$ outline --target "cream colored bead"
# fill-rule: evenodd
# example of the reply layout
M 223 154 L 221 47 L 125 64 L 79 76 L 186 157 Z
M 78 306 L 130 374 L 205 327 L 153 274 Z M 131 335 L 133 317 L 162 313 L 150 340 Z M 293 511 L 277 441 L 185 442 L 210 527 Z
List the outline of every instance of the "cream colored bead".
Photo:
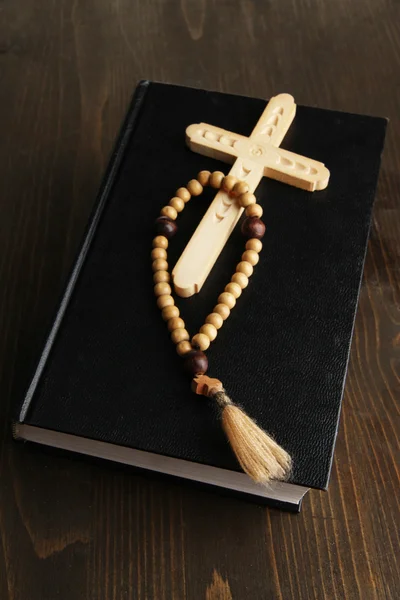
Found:
M 152 268 L 153 272 L 160 271 L 167 271 L 168 269 L 168 262 L 164 259 L 159 258 L 159 259 L 154 260 L 152 264 Z
M 201 333 L 205 335 L 212 341 L 217 337 L 217 330 L 215 326 L 211 324 L 208 323 L 203 325 L 200 329 L 200 333 Z
M 177 344 L 183 341 L 188 341 L 190 336 L 189 335 L 188 331 L 185 329 L 175 329 L 171 334 L 171 339 L 173 343 Z
M 176 196 L 180 198 L 186 203 L 190 200 L 191 196 L 191 195 L 187 188 L 185 187 L 180 187 L 176 192 Z
M 263 210 L 261 206 L 258 204 L 251 204 L 246 208 L 245 213 L 247 217 L 254 217 L 261 218 L 263 214 Z
M 207 324 L 209 324 L 213 325 L 216 329 L 220 329 L 222 327 L 223 323 L 223 319 L 220 314 L 213 312 L 207 316 L 205 320 Z
M 237 299 L 242 293 L 242 289 L 239 284 L 232 282 L 225 286 L 225 292 L 227 292 L 231 294 Z
M 225 320 L 229 317 L 230 313 L 230 311 L 229 307 L 225 304 L 218 304 L 214 307 L 213 312 L 218 314 L 223 318 L 221 319 Z
M 164 206 L 161 210 L 160 214 L 163 216 L 165 216 L 172 220 L 174 220 L 176 219 L 178 214 L 176 210 L 176 209 L 171 206 Z
M 180 313 L 179 309 L 177 306 L 173 305 L 169 305 L 162 309 L 162 317 L 164 321 L 168 321 L 173 318 L 178 317 L 179 317 Z
M 223 180 L 225 176 L 223 172 L 218 171 L 214 171 L 211 175 L 210 177 L 210 181 L 209 182 L 210 186 L 216 189 L 220 188 Z
M 166 283 L 170 282 L 171 277 L 168 271 L 156 271 L 153 276 L 153 280 L 155 284 L 162 282 L 166 282 Z
M 225 304 L 231 309 L 235 306 L 236 302 L 234 295 L 228 292 L 223 292 L 218 298 L 218 302 L 221 304 Z
M 165 282 L 159 282 L 161 283 L 157 283 L 154 287 L 154 292 L 157 297 L 165 295 L 171 295 L 171 288 L 169 284 Z
M 187 185 L 188 190 L 192 196 L 199 196 L 203 191 L 203 187 L 200 182 L 196 179 L 192 179 Z
M 252 238 L 246 242 L 246 250 L 252 250 L 258 253 L 260 253 L 262 249 L 263 246 L 262 241 L 256 238 Z
M 151 253 L 151 256 L 152 260 L 155 260 L 160 258 L 166 260 L 167 258 L 167 253 L 165 249 L 161 248 L 154 248 Z
M 249 206 L 254 205 L 256 202 L 256 198 L 254 194 L 248 192 L 241 195 L 238 199 L 240 206 L 244 207 L 245 208 Z
M 165 236 L 159 235 L 161 236 L 156 236 L 153 240 L 153 248 L 160 248 L 167 249 L 168 247 L 168 240 Z
M 210 340 L 207 335 L 206 335 L 202 333 L 197 333 L 199 334 L 194 335 L 192 339 L 192 346 L 197 347 L 202 351 L 206 350 L 210 345 Z
M 248 286 L 249 280 L 247 276 L 243 273 L 241 272 L 237 272 L 232 276 L 231 281 L 238 284 L 242 289 L 242 290 Z
M 182 341 L 177 344 L 176 349 L 179 356 L 183 356 L 192 350 L 192 346 L 190 342 L 188 341 Z
M 248 277 L 250 277 L 253 273 L 253 267 L 249 262 L 245 261 L 240 261 L 242 262 L 239 262 L 236 268 L 236 271 L 244 274 Z
M 175 318 L 170 319 L 167 324 L 168 330 L 171 332 L 175 330 L 176 329 L 183 329 L 185 328 L 185 324 L 182 318 L 178 317 L 173 317 Z
M 255 266 L 259 261 L 259 255 L 256 251 L 252 250 L 246 250 L 242 255 L 242 260 L 245 261 L 249 262 L 252 266 Z
M 227 192 L 231 192 L 237 181 L 236 177 L 232 175 L 225 176 L 222 182 L 222 189 Z
M 249 186 L 246 182 L 242 181 L 238 181 L 234 186 L 232 190 L 233 195 L 240 197 L 243 195 L 247 194 L 249 191 Z
M 174 298 L 170 295 L 162 295 L 157 298 L 157 306 L 162 310 L 167 307 L 169 306 L 173 306 L 174 304 Z
M 200 183 L 203 187 L 209 184 L 209 180 L 211 175 L 210 171 L 205 170 L 198 172 L 197 178 Z
M 170 200 L 169 205 L 174 208 L 177 212 L 178 213 L 182 212 L 185 206 L 185 202 L 180 198 L 176 196 Z

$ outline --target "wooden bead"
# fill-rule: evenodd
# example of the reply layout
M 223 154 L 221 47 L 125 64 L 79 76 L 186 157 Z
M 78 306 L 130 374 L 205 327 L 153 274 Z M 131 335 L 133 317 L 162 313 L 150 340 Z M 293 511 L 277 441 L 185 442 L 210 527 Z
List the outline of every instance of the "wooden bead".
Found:
M 256 217 L 247 217 L 243 222 L 241 229 L 243 235 L 247 238 L 253 238 L 260 239 L 264 236 L 265 232 L 265 225 L 262 220 Z
M 215 171 L 211 174 L 209 182 L 210 186 L 216 189 L 219 189 L 225 176 L 223 175 L 225 174 L 219 171 Z
M 231 282 L 225 286 L 225 292 L 227 292 L 231 294 L 237 299 L 242 294 L 242 290 L 241 286 L 237 283 Z
M 255 266 L 259 261 L 259 256 L 257 252 L 253 250 L 246 250 L 242 255 L 242 260 L 245 261 L 249 262 L 252 266 Z
M 190 342 L 188 341 L 182 341 L 177 344 L 176 349 L 176 350 L 179 356 L 184 356 L 193 350 Z
M 238 200 L 240 205 L 241 206 L 245 208 L 256 203 L 256 198 L 254 194 L 248 192 L 243 194 L 239 196 Z
M 213 312 L 218 314 L 223 318 L 221 319 L 225 320 L 229 317 L 230 313 L 230 311 L 229 307 L 225 304 L 218 304 L 214 307 Z
M 223 292 L 218 298 L 218 302 L 221 304 L 225 304 L 226 305 L 231 309 L 235 306 L 236 302 L 236 300 L 232 293 L 227 292 Z
M 174 208 L 177 212 L 178 213 L 182 212 L 183 208 L 184 210 L 185 205 L 184 201 L 180 198 L 176 196 L 170 200 L 169 205 Z
M 208 361 L 207 357 L 204 352 L 196 350 L 191 350 L 185 357 L 184 368 L 192 377 L 198 375 L 206 373 L 208 369 Z
M 237 181 L 236 177 L 232 175 L 225 176 L 222 182 L 222 189 L 226 192 L 231 192 Z
M 196 179 L 193 179 L 188 183 L 187 188 L 189 192 L 192 196 L 199 196 L 203 191 L 203 187 L 200 182 Z
M 236 271 L 242 273 L 248 277 L 250 277 L 253 273 L 253 267 L 249 262 L 245 261 L 240 261 L 242 262 L 239 262 L 236 268 Z
M 172 296 L 170 295 L 162 295 L 157 298 L 157 306 L 162 310 L 167 307 L 169 306 L 173 306 L 174 304 L 174 300 Z
M 253 238 L 246 242 L 246 250 L 252 250 L 258 253 L 260 253 L 262 249 L 263 245 L 261 241 L 259 239 Z
M 168 262 L 164 259 L 163 259 L 160 258 L 153 261 L 152 266 L 153 272 L 162 271 L 167 271 L 168 269 Z
M 169 331 L 171 332 L 177 329 L 183 329 L 185 328 L 185 324 L 182 318 L 178 317 L 174 317 L 169 320 L 167 324 L 168 330 Z
M 168 271 L 158 271 L 153 274 L 153 282 L 156 284 L 162 282 L 166 282 L 166 283 L 170 282 L 171 277 Z
M 169 305 L 162 309 L 162 317 L 164 321 L 168 321 L 173 318 L 178 317 L 179 317 L 180 313 L 180 312 L 177 306 L 173 305 Z
M 187 188 L 185 187 L 180 187 L 176 192 L 176 196 L 180 198 L 186 203 L 190 200 L 191 196 L 191 195 Z
M 221 328 L 223 324 L 223 319 L 220 314 L 213 312 L 206 317 L 205 322 L 212 325 L 217 329 Z
M 232 190 L 233 195 L 240 197 L 243 195 L 247 194 L 249 191 L 249 186 L 246 182 L 242 181 L 238 181 L 234 186 Z
M 170 205 L 163 207 L 160 212 L 162 216 L 169 217 L 167 218 L 172 220 L 172 221 L 176 220 L 178 214 L 176 209 L 172 206 L 168 206 Z
M 166 260 L 167 258 L 167 253 L 165 249 L 161 248 L 154 248 L 151 253 L 151 256 L 152 260 L 155 260 L 159 258 Z
M 169 284 L 165 282 L 159 282 L 161 283 L 157 283 L 154 287 L 154 292 L 157 297 L 165 295 L 171 295 L 171 288 Z
M 162 235 L 157 235 L 153 240 L 153 248 L 160 248 L 167 249 L 169 243 L 167 237 L 166 237 Z
M 195 335 L 194 335 L 192 339 L 192 346 L 201 350 L 202 351 L 206 350 L 210 345 L 210 339 L 203 333 L 199 333 Z
M 203 325 L 200 329 L 200 333 L 206 335 L 212 342 L 217 336 L 217 328 L 213 325 L 208 323 Z
M 177 344 L 183 341 L 188 341 L 190 336 L 189 335 L 188 331 L 186 329 L 182 328 L 183 329 L 175 329 L 171 334 L 171 339 L 173 343 Z
M 168 239 L 171 239 L 175 234 L 179 230 L 175 222 L 164 215 L 157 218 L 155 224 L 156 232 L 162 235 Z M 168 207 L 171 208 L 173 207 Z
M 210 171 L 205 170 L 198 172 L 197 178 L 200 183 L 203 187 L 207 185 L 208 185 L 210 178 L 211 174 Z
M 237 283 L 241 288 L 242 289 L 246 288 L 248 285 L 249 281 L 248 277 L 243 273 L 241 272 L 237 272 L 232 276 L 231 280 L 233 283 Z
M 260 218 L 263 214 L 263 211 L 262 207 L 258 204 L 251 204 L 246 208 L 245 212 L 246 216 L 251 218 L 254 217 Z

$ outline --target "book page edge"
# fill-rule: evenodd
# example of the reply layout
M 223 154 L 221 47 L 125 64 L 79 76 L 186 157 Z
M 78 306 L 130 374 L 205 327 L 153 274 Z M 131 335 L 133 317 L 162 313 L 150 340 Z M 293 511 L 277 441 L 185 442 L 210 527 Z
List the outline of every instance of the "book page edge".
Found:
M 110 443 L 77 436 L 21 423 L 15 423 L 13 429 L 15 438 L 33 442 L 48 446 L 115 462 L 165 474 L 238 492 L 295 505 L 299 505 L 310 488 L 284 482 L 273 482 L 267 487 L 255 483 L 246 474 L 221 468 L 145 451 L 117 445 Z

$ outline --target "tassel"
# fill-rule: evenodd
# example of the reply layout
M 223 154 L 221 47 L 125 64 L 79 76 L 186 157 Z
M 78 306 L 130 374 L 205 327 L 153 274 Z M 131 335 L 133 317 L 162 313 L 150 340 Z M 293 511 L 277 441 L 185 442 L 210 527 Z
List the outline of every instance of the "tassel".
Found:
M 243 411 L 239 406 L 235 405 L 226 393 L 220 381 L 201 374 L 193 380 L 193 390 L 197 393 L 215 399 L 222 411 L 222 426 L 237 459 L 242 468 L 254 481 L 265 485 L 274 480 L 284 480 L 289 476 L 291 467 L 291 456 L 280 446 Z

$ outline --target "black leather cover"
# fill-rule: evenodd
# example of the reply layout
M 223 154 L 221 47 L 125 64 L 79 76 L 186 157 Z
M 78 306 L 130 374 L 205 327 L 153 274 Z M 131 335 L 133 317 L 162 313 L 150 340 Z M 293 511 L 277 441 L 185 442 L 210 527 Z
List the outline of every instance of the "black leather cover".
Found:
M 156 83 L 140 84 L 122 131 L 79 256 L 32 383 L 17 419 L 34 425 L 235 470 L 240 470 L 223 435 L 216 411 L 204 397 L 194 396 L 154 299 L 150 255 L 154 219 L 176 190 L 203 169 L 227 171 L 227 165 L 191 152 L 185 145 L 185 128 L 192 123 L 204 121 L 248 136 L 267 103 L 261 100 Z M 221 379 L 232 396 L 294 456 L 293 483 L 319 488 L 327 488 L 375 191 L 387 120 L 300 106 L 282 147 L 324 162 L 331 171 L 331 182 L 325 191 L 310 193 L 264 178 L 257 191 L 267 228 L 261 259 L 250 282 L 209 351 L 210 375 Z M 195 334 L 231 276 L 243 250 L 243 240 L 237 227 L 199 296 L 177 302 L 190 331 Z M 170 266 L 176 261 L 213 196 L 212 190 L 191 201 L 178 220 L 179 232 L 170 245 Z

